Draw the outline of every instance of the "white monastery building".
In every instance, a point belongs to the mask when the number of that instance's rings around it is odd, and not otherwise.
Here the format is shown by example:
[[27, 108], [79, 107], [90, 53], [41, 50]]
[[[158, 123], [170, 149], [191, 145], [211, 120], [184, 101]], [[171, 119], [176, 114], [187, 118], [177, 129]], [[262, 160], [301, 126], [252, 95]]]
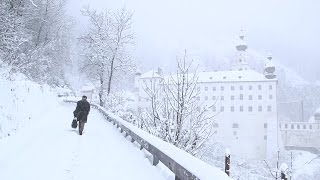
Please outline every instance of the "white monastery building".
[[[247, 46], [244, 41], [244, 36], [240, 34], [236, 48], [236, 58], [233, 63], [233, 65], [229, 71], [205, 72], [200, 72], [197, 86], [201, 93], [197, 98], [199, 104], [199, 108], [210, 108], [210, 113], [216, 115], [213, 120], [215, 121], [216, 134], [214, 137], [220, 140], [231, 150], [232, 154], [243, 157], [255, 159], [258, 158], [265, 158], [276, 153], [279, 146], [278, 135], [279, 129], [277, 115], [277, 80], [275, 74], [275, 68], [271, 60], [271, 56], [268, 57], [263, 74], [251, 69], [247, 61]], [[135, 81], [135, 85], [138, 107], [143, 108], [149, 104], [145, 102], [147, 97], [143, 87], [143, 82], [152, 80], [160, 83], [163, 76], [161, 70], [156, 71], [150, 71], [144, 74], [137, 73]]]

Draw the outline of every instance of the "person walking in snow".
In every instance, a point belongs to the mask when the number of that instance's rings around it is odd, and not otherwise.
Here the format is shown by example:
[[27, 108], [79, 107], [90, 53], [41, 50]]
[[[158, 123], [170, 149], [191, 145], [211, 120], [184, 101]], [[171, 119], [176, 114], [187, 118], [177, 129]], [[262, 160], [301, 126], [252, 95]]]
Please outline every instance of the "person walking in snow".
[[75, 119], [76, 117], [78, 122], [79, 120], [79, 133], [81, 136], [84, 128], [85, 123], [87, 123], [87, 118], [90, 111], [90, 104], [87, 100], [87, 98], [86, 96], [82, 96], [82, 100], [78, 101], [77, 104], [75, 111], [73, 112]]

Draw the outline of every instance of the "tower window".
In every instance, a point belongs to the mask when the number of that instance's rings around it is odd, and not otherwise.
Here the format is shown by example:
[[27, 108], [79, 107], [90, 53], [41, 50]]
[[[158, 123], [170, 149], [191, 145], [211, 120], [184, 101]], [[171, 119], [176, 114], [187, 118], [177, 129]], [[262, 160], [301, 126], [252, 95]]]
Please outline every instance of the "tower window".
[[303, 125], [303, 129], [306, 129], [306, 125]]
[[237, 123], [233, 123], [232, 128], [239, 128], [239, 124]]
[[269, 85], [269, 90], [272, 90], [273, 88], [273, 86], [271, 85]]

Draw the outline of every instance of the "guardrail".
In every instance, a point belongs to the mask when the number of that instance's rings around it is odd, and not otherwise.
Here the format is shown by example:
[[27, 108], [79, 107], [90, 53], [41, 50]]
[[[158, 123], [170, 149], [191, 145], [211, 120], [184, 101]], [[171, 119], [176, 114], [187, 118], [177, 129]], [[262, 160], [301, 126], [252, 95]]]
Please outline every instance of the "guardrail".
[[[148, 151], [153, 156], [152, 165], [156, 166], [160, 161], [167, 167], [175, 174], [175, 180], [211, 180], [215, 179], [224, 180], [231, 180], [225, 173], [218, 169], [207, 164], [193, 156], [178, 148], [142, 130], [123, 120], [112, 113], [107, 111], [102, 107], [95, 104], [91, 104], [91, 106], [99, 111], [108, 121], [113, 123], [118, 128], [120, 128], [120, 133], [125, 133], [125, 137], [130, 136], [132, 143], [136, 141], [140, 146], [140, 150], [144, 149]], [[64, 100], [64, 102], [71, 103], [77, 103], [73, 100]]]

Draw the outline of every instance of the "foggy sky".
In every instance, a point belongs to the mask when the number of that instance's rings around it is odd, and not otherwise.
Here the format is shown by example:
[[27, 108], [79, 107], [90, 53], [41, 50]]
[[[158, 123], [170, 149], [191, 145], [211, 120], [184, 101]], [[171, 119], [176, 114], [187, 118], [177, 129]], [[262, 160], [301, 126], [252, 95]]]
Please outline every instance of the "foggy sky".
[[309, 80], [320, 80], [320, 25], [319, 21], [320, 17], [320, 1], [314, 0], [241, 0], [168, 0], [69, 0], [68, 11], [78, 22], [76, 29], [82, 33], [85, 20], [80, 14], [80, 10], [84, 5], [89, 4], [93, 8], [100, 10], [114, 10], [126, 5], [126, 8], [134, 12], [133, 25], [133, 30], [136, 36], [133, 54], [136, 60], [142, 61], [146, 69], [159, 66], [171, 66], [175, 64], [175, 57], [186, 49], [193, 58], [201, 61], [210, 62], [210, 59], [219, 59], [222, 61], [231, 61], [230, 56], [234, 50], [234, 40], [242, 27], [246, 33], [246, 41], [250, 48], [264, 55], [270, 52], [273, 54], [275, 60], [297, 71], [300, 75]]

